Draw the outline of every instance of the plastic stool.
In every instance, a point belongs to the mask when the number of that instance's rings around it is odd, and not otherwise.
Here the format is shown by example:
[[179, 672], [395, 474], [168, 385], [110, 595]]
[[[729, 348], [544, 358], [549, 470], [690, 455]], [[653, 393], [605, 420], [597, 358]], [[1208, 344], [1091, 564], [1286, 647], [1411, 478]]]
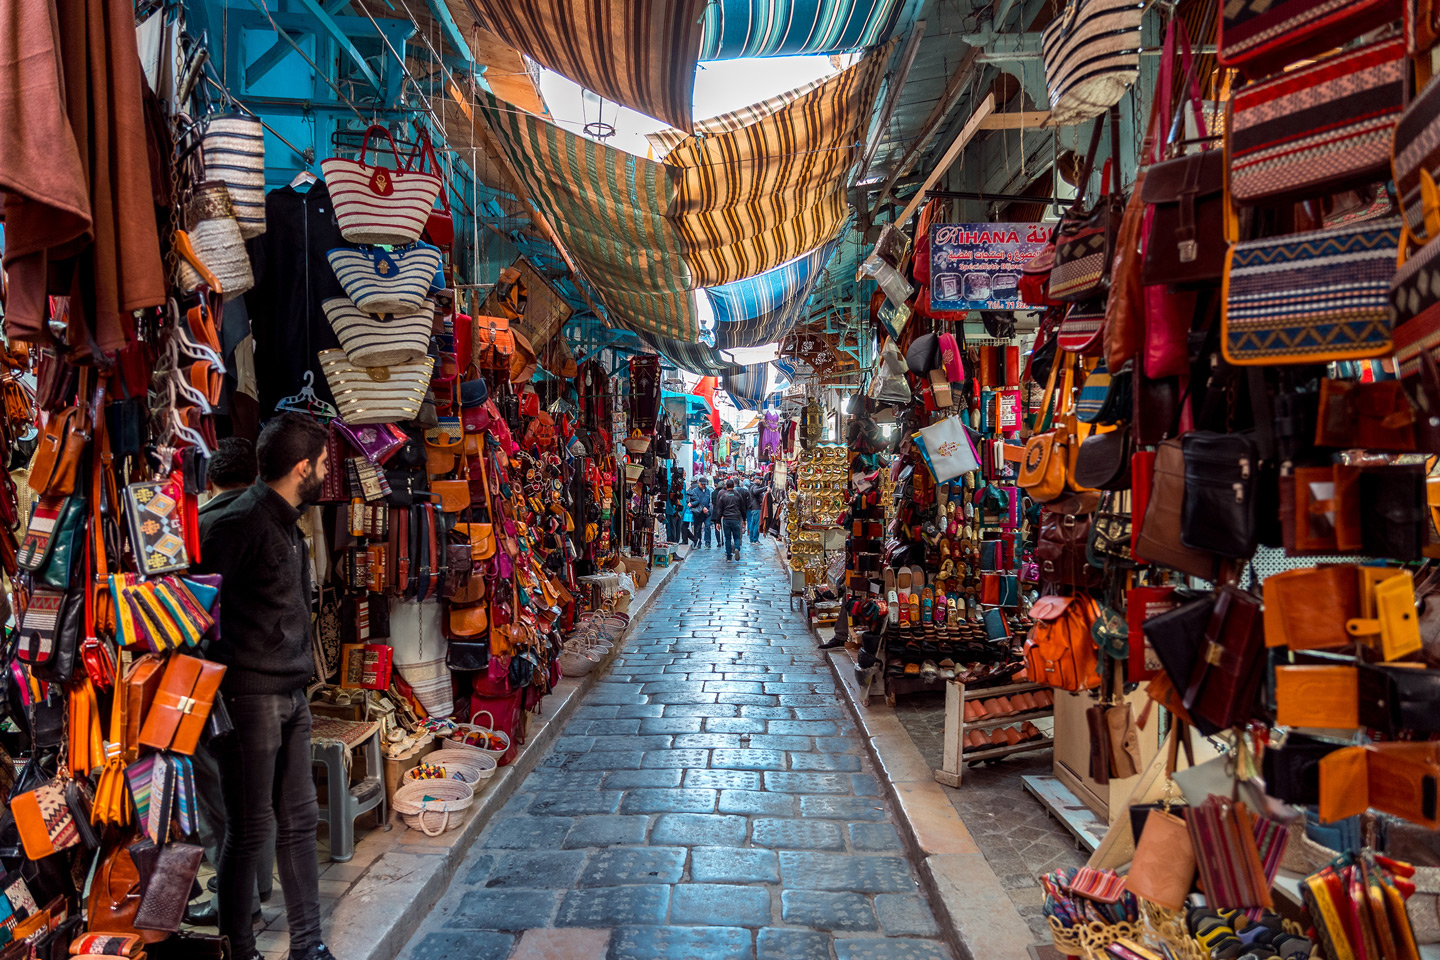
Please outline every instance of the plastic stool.
[[376, 809], [379, 823], [384, 824], [388, 816], [383, 775], [383, 767], [380, 737], [378, 731], [357, 748], [364, 751], [367, 776], [354, 786], [350, 786], [345, 745], [332, 741], [312, 742], [312, 763], [324, 765], [327, 771], [327, 804], [319, 809], [319, 821], [328, 825], [330, 840], [330, 860], [343, 863], [353, 857], [355, 848], [354, 821], [363, 814]]

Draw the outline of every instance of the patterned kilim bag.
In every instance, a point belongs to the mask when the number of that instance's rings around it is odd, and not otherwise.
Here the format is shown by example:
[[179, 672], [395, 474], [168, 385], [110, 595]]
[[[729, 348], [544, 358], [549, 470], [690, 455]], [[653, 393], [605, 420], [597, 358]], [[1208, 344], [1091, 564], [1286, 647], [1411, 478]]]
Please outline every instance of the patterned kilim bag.
[[1319, 195], [1352, 184], [1384, 179], [1389, 159], [1391, 138], [1404, 104], [1403, 80], [1407, 64], [1403, 39], [1397, 37], [1337, 55], [1242, 88], [1234, 97], [1226, 133], [1231, 198], [1242, 205], [1283, 197]]
[[1373, 29], [1401, 18], [1402, 0], [1231, 0], [1222, 5], [1217, 59], [1226, 66], [1238, 68], [1249, 77], [1259, 77], [1279, 70], [1291, 63], [1317, 55], [1344, 44]]
[[[1055, 251], [1048, 292], [1051, 299], [1067, 302], [1076, 302], [1104, 297], [1107, 292], [1116, 236], [1125, 206], [1125, 198], [1121, 196], [1119, 165], [1108, 161], [1102, 176], [1102, 193], [1093, 210], [1085, 210], [1083, 202], [1106, 117], [1097, 121], [1078, 183], [1081, 188], [1073, 204], [1063, 215], [1055, 236]], [[1119, 108], [1112, 108], [1108, 116], [1110, 127], [1112, 157], [1119, 157]]]
[[1397, 217], [1349, 224], [1339, 227], [1236, 244], [1229, 249], [1224, 280], [1223, 353], [1231, 364], [1246, 365], [1281, 363], [1307, 364], [1382, 357], [1392, 352], [1390, 290], [1402, 233], [1402, 221]]
[[1392, 169], [1402, 211], [1412, 236], [1420, 243], [1426, 243], [1440, 233], [1440, 191], [1435, 184], [1440, 178], [1440, 122], [1440, 75], [1431, 79], [1407, 107], [1394, 130]]

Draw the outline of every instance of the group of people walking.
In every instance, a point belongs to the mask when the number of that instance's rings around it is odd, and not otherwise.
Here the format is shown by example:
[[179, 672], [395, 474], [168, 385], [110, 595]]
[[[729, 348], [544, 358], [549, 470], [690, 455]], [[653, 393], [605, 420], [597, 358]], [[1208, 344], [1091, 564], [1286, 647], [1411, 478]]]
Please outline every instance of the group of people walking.
[[668, 534], [671, 541], [699, 546], [712, 547], [714, 541], [723, 541], [727, 561], [739, 559], [741, 543], [747, 533], [752, 545], [759, 541], [761, 509], [767, 487], [764, 477], [754, 479], [730, 477], [722, 481], [717, 479], [715, 490], [711, 490], [709, 478], [702, 476], [696, 479], [687, 490], [677, 483], [672, 490], [667, 505]]

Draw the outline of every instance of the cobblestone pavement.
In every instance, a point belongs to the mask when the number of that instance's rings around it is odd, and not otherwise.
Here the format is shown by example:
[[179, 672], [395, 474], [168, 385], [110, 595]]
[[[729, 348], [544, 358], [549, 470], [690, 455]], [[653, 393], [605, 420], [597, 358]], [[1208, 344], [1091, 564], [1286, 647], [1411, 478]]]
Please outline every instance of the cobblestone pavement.
[[950, 960], [881, 795], [881, 788], [834, 681], [765, 546], [745, 543], [741, 562], [727, 563], [720, 548], [694, 550], [539, 765], [471, 850], [451, 887], [400, 956], [405, 960], [562, 960]]
[[[1050, 773], [1052, 762], [1050, 750], [1012, 755], [997, 762], [963, 768], [962, 787], [944, 789], [984, 856], [1039, 943], [1051, 943], [1051, 933], [1041, 912], [1043, 894], [1036, 877], [1057, 868], [1082, 866], [1086, 860], [1070, 833], [1031, 795], [1022, 788], [1021, 776]], [[939, 767], [943, 755], [944, 694], [922, 693], [896, 699], [896, 714], [931, 768]]]

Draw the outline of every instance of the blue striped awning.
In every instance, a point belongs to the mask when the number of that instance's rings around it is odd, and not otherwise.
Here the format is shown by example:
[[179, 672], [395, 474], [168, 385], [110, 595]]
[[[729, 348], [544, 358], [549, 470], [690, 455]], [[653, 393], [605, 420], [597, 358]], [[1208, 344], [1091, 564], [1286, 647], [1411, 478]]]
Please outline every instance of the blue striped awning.
[[851, 50], [878, 44], [891, 32], [900, 6], [899, 0], [712, 0], [706, 6], [703, 20], [700, 60], [827, 53]]
[[711, 348], [701, 343], [668, 338], [641, 331], [635, 331], [639, 339], [679, 367], [698, 376], [724, 376], [737, 370], [737, 365], [728, 362]]
[[836, 246], [831, 242], [781, 266], [750, 278], [706, 289], [717, 322], [731, 323], [753, 319], [772, 312], [792, 300], [796, 294], [823, 270]]
[[[717, 318], [715, 325], [715, 348], [726, 350], [757, 346], [780, 341], [802, 316], [813, 290], [839, 242], [833, 241], [808, 255], [771, 273], [793, 270], [790, 276], [778, 279], [786, 298], [776, 302], [770, 299], [775, 293], [765, 285], [748, 295], [727, 298], [728, 304], [723, 308], [713, 295], [716, 291], [748, 284], [750, 280], [742, 281], [720, 288], [707, 288]], [[728, 310], [736, 308], [736, 304], [752, 304], [759, 302], [772, 304], [770, 310], [746, 319], [720, 319]], [[803, 280], [797, 288], [789, 289], [790, 283], [803, 274]], [[747, 312], [754, 307], [742, 306], [740, 312]], [[759, 280], [771, 274], [765, 274], [751, 280]]]

